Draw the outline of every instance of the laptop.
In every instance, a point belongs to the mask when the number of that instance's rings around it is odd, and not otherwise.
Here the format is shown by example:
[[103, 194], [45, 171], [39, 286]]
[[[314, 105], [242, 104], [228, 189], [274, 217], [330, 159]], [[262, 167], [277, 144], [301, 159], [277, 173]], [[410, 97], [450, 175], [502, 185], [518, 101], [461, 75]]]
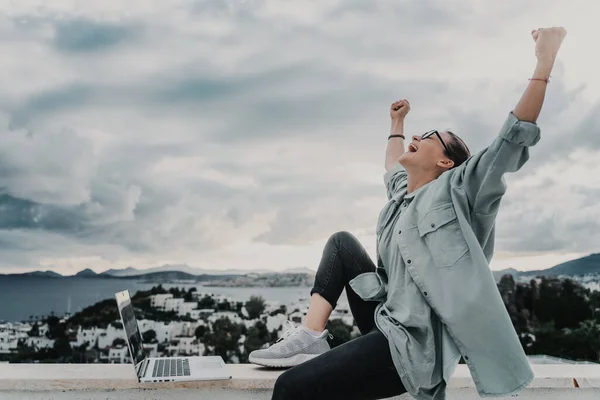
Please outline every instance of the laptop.
[[115, 293], [117, 304], [126, 336], [128, 346], [137, 377], [139, 382], [172, 382], [202, 380], [211, 380], [232, 379], [231, 373], [221, 357], [217, 356], [168, 357], [154, 358], [147, 357], [143, 347], [143, 343], [128, 290]]

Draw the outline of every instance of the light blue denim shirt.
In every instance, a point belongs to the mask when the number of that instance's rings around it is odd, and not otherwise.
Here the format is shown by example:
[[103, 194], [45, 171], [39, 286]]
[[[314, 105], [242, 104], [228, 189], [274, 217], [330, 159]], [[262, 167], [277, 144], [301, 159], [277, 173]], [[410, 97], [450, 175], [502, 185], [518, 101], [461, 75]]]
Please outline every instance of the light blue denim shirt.
[[[407, 175], [403, 167], [398, 165], [385, 174], [388, 202], [381, 212], [377, 223], [378, 247], [381, 233], [393, 227], [387, 258], [401, 260], [414, 285], [441, 323], [442, 328], [429, 366], [411, 365], [411, 361], [404, 358], [402, 353], [422, 351], [404, 337], [401, 329], [389, 329], [398, 321], [409, 321], [402, 306], [403, 296], [395, 287], [407, 283], [392, 281], [386, 269], [399, 267], [383, 265], [379, 252], [376, 272], [360, 274], [349, 283], [354, 291], [365, 300], [380, 301], [376, 314], [376, 323], [388, 336], [393, 359], [400, 376], [408, 383], [407, 389], [414, 397], [422, 399], [443, 399], [445, 390], [432, 391], [420, 386], [421, 382], [412, 382], [408, 368], [440, 370], [445, 383], [449, 380], [462, 354], [481, 397], [508, 395], [518, 392], [529, 384], [533, 378], [532, 371], [502, 300], [489, 266], [494, 250], [495, 221], [502, 197], [507, 189], [503, 174], [518, 171], [529, 158], [529, 147], [540, 141], [540, 129], [536, 124], [520, 121], [511, 112], [492, 144], [463, 163], [407, 196]], [[398, 343], [407, 343], [408, 350], [398, 351]], [[403, 202], [407, 205], [402, 208], [395, 207]], [[396, 310], [404, 314], [395, 314]]]

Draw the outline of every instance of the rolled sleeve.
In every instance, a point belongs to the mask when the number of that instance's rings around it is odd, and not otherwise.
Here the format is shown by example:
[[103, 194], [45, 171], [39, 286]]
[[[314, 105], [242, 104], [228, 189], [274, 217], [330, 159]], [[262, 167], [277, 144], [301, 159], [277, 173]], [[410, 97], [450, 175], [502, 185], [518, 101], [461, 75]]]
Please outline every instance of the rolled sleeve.
[[538, 143], [541, 137], [541, 131], [537, 124], [518, 120], [511, 110], [500, 132], [499, 136], [509, 142], [523, 146], [531, 147]]
[[529, 158], [529, 148], [537, 143], [540, 139], [540, 129], [537, 124], [518, 120], [511, 111], [500, 132], [494, 141], [486, 148], [477, 154], [472, 156], [464, 163], [455, 169], [451, 182], [452, 186], [462, 190], [466, 195], [472, 212], [480, 214], [495, 214], [498, 210], [500, 201], [507, 189], [503, 174], [518, 171], [526, 162]]
[[407, 174], [405, 169], [402, 165], [398, 163], [384, 174], [384, 183], [386, 187], [388, 200], [390, 200], [393, 196], [396, 193], [403, 187], [407, 185]]

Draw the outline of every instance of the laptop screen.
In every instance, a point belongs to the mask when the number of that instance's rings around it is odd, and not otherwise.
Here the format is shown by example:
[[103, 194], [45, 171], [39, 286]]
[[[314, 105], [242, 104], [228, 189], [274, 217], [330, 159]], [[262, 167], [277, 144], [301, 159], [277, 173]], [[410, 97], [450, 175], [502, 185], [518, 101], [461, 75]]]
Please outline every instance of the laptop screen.
[[119, 311], [122, 321], [130, 352], [134, 365], [136, 365], [145, 359], [146, 357], [143, 347], [142, 338], [138, 327], [129, 293], [127, 290], [115, 294]]

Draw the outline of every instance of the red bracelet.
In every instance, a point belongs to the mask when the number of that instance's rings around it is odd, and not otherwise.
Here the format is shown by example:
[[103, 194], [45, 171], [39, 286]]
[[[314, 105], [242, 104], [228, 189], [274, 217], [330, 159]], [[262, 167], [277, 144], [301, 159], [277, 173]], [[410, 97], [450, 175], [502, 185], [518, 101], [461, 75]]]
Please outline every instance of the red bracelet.
[[549, 83], [549, 79], [547, 78], [543, 79], [541, 78], [532, 78], [528, 79], [531, 81], [534, 80], [545, 81], [543, 82]]

